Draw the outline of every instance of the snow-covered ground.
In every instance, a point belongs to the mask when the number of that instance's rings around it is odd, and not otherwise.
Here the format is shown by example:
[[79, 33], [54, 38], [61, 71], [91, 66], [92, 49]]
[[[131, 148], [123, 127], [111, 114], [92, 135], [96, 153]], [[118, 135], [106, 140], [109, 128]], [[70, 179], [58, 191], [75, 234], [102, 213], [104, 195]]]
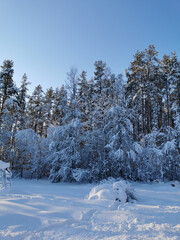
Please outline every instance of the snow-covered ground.
[[26, 240], [34, 239], [45, 240], [50, 240], [54, 239], [59, 240], [99, 240], [104, 239], [108, 240], [139, 239], [159, 239], [180, 239], [180, 183], [175, 183], [176, 187], [172, 187], [170, 183], [156, 183], [150, 184], [132, 183], [132, 187], [135, 189], [138, 200], [133, 203], [126, 203], [114, 208], [110, 207], [111, 203], [109, 199], [96, 199], [88, 198], [88, 194], [94, 186], [90, 184], [81, 185], [75, 184], [52, 184], [45, 180], [17, 180], [13, 181], [11, 189], [0, 190], [0, 239], [5, 240], [9, 239]]

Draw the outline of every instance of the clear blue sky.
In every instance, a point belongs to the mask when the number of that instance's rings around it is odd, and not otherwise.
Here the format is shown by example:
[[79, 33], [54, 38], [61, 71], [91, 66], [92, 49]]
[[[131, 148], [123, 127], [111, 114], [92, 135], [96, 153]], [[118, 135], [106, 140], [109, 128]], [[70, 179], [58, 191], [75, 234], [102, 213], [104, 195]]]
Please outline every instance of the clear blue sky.
[[71, 66], [77, 66], [79, 73], [86, 69], [89, 79], [93, 74], [95, 60], [104, 60], [114, 73], [124, 73], [137, 50], [144, 50], [150, 44], [154, 44], [159, 53], [160, 58], [164, 53], [169, 54], [175, 50], [180, 59], [180, 0], [0, 0], [0, 64], [6, 59], [10, 59], [14, 61], [14, 68], [15, 70], [14, 79], [19, 87], [23, 73], [28, 74], [28, 80], [32, 83], [29, 87], [31, 92], [37, 84], [41, 84], [45, 90], [51, 86], [54, 88], [63, 84], [66, 78], [66, 74], [69, 70]]

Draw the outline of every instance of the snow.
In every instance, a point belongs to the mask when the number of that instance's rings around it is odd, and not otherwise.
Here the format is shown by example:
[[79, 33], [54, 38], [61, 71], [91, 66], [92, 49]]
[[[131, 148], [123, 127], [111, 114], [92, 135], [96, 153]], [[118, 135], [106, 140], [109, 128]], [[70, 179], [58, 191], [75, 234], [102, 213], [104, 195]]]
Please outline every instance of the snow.
[[[180, 239], [180, 182], [173, 182], [174, 187], [169, 183], [156, 183], [148, 184], [131, 182], [131, 187], [135, 190], [137, 197], [137, 201], [133, 202], [123, 203], [117, 208], [112, 209], [108, 207], [113, 199], [109, 199], [109, 194], [103, 198], [89, 198], [89, 193], [95, 189], [99, 191], [105, 189], [102, 185], [57, 183], [55, 184], [50, 183], [46, 180], [28, 180], [14, 179], [11, 189], [5, 189], [0, 191], [0, 240], [39, 240], [103, 240], [122, 240], [143, 239], [164, 240], [171, 239], [176, 240]], [[119, 183], [104, 183], [104, 186], [119, 188]]]
[[176, 147], [175, 140], [170, 141], [172, 142], [168, 141], [164, 144], [164, 149], [163, 149], [165, 153], [168, 153], [168, 151], [176, 149]]
[[121, 181], [117, 181], [112, 184], [110, 183], [106, 184], [102, 184], [93, 188], [92, 189], [89, 194], [88, 197], [89, 200], [93, 199], [97, 199], [102, 200], [100, 199], [107, 200], [111, 200], [111, 204], [110, 207], [115, 204], [117, 206], [120, 204], [125, 204], [125, 203], [136, 199], [134, 191], [127, 182], [126, 182], [122, 180]]
[[10, 167], [10, 163], [6, 163], [1, 160], [0, 161], [0, 168], [1, 170], [5, 170], [5, 169]]

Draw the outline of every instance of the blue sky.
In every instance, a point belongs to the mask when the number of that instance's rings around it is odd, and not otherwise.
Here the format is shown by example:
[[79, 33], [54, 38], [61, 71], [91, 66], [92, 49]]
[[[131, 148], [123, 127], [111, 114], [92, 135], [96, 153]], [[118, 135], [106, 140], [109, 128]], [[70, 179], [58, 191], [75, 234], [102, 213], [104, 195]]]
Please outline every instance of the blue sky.
[[10, 59], [14, 61], [14, 79], [19, 87], [23, 73], [26, 73], [31, 84], [29, 88], [31, 92], [40, 83], [45, 91], [49, 87], [60, 87], [66, 81], [66, 74], [69, 70], [71, 66], [77, 66], [79, 73], [86, 69], [89, 79], [93, 74], [95, 60], [104, 60], [115, 74], [124, 73], [137, 50], [144, 50], [150, 44], [154, 44], [159, 53], [160, 58], [164, 53], [169, 54], [175, 50], [180, 58], [180, 0], [0, 0], [0, 64], [6, 59]]

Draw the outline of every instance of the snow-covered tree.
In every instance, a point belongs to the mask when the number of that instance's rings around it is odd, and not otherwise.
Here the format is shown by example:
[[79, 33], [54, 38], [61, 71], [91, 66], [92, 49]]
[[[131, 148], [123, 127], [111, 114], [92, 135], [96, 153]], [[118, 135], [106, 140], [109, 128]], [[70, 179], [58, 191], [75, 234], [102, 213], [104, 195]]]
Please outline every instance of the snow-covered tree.
[[42, 88], [41, 85], [38, 85], [35, 89], [32, 95], [32, 96], [29, 97], [28, 106], [27, 105], [28, 111], [28, 127], [33, 129], [34, 131], [42, 136], [43, 136], [44, 130], [45, 109], [44, 108], [44, 93]]
[[159, 60], [157, 57], [158, 53], [153, 45], [150, 45], [148, 49], [140, 52], [138, 51], [134, 56], [134, 60], [131, 64], [126, 73], [128, 80], [126, 86], [126, 94], [129, 104], [129, 108], [133, 109], [134, 115], [132, 120], [134, 127], [134, 136], [139, 139], [146, 134], [150, 133], [154, 125], [158, 126], [157, 112], [155, 111], [159, 108], [158, 95], [159, 91], [158, 87], [159, 79], [158, 73], [159, 65]]
[[50, 179], [52, 182], [67, 181], [72, 181], [72, 177], [71, 173], [72, 169], [75, 169], [81, 167], [81, 166], [80, 147], [81, 125], [78, 119], [73, 119], [71, 122], [63, 126], [57, 127], [54, 132], [53, 136], [53, 140], [50, 145], [50, 149], [51, 153], [50, 158], [52, 162], [51, 166], [52, 164], [50, 175]]
[[164, 127], [165, 127], [169, 126], [174, 127], [174, 120], [176, 113], [175, 109], [174, 108], [176, 105], [176, 109], [180, 107], [180, 64], [178, 60], [175, 52], [171, 54], [171, 56], [164, 55], [161, 64], [162, 75], [163, 85], [162, 91], [163, 95], [163, 105], [162, 103], [164, 110]]
[[19, 118], [19, 108], [20, 104], [18, 100], [18, 93], [19, 91], [15, 84], [13, 80], [13, 75], [14, 71], [13, 66], [13, 61], [7, 60], [6, 59], [1, 67], [0, 78], [0, 134], [1, 138], [0, 143], [0, 155], [1, 159], [10, 160], [12, 160], [14, 156], [13, 148], [14, 140], [14, 136], [17, 130], [17, 126]]
[[4, 113], [3, 112], [5, 103], [8, 98], [12, 98], [18, 94], [18, 90], [14, 83], [13, 78], [14, 69], [13, 68], [13, 61], [7, 60], [6, 59], [3, 63], [2, 67], [1, 65], [0, 80], [0, 114]]
[[68, 115], [69, 109], [67, 96], [67, 92], [64, 87], [64, 85], [62, 85], [61, 89], [56, 88], [54, 92], [54, 100], [52, 112], [52, 120], [55, 125], [59, 126], [63, 125], [67, 120], [68, 122]]
[[15, 147], [16, 157], [15, 161], [13, 165], [13, 169], [17, 175], [18, 174], [20, 177], [24, 177], [24, 171], [26, 171], [26, 173], [31, 170], [31, 164], [32, 158], [33, 160], [35, 156], [37, 151], [37, 141], [38, 135], [31, 129], [27, 129], [18, 131], [15, 137]]
[[18, 96], [18, 98], [20, 106], [20, 112], [19, 127], [17, 127], [21, 130], [25, 129], [27, 126], [27, 107], [26, 100], [28, 96], [27, 94], [28, 90], [27, 86], [30, 84], [27, 80], [27, 76], [25, 73], [22, 78], [21, 84]]
[[13, 165], [13, 170], [15, 174], [21, 177], [29, 177], [40, 178], [45, 176], [47, 177], [49, 176], [50, 166], [48, 162], [49, 146], [49, 139], [43, 138], [32, 130], [33, 129], [27, 129], [23, 130], [19, 130], [15, 136], [15, 159]]
[[43, 108], [44, 114], [44, 120], [43, 135], [46, 136], [47, 136], [47, 130], [50, 125], [53, 124], [52, 116], [53, 112], [52, 113], [53, 109], [54, 93], [54, 91], [52, 87], [48, 89], [47, 88], [44, 98], [44, 104]]
[[129, 114], [127, 109], [125, 108], [126, 104], [121, 97], [121, 103], [117, 104], [110, 108], [106, 115], [105, 120], [104, 133], [106, 137], [106, 144], [105, 148], [107, 153], [104, 163], [103, 170], [106, 177], [122, 177], [131, 179], [135, 179], [137, 175], [137, 167], [136, 162], [138, 158], [137, 152], [133, 140], [133, 128], [131, 123], [129, 119]]

